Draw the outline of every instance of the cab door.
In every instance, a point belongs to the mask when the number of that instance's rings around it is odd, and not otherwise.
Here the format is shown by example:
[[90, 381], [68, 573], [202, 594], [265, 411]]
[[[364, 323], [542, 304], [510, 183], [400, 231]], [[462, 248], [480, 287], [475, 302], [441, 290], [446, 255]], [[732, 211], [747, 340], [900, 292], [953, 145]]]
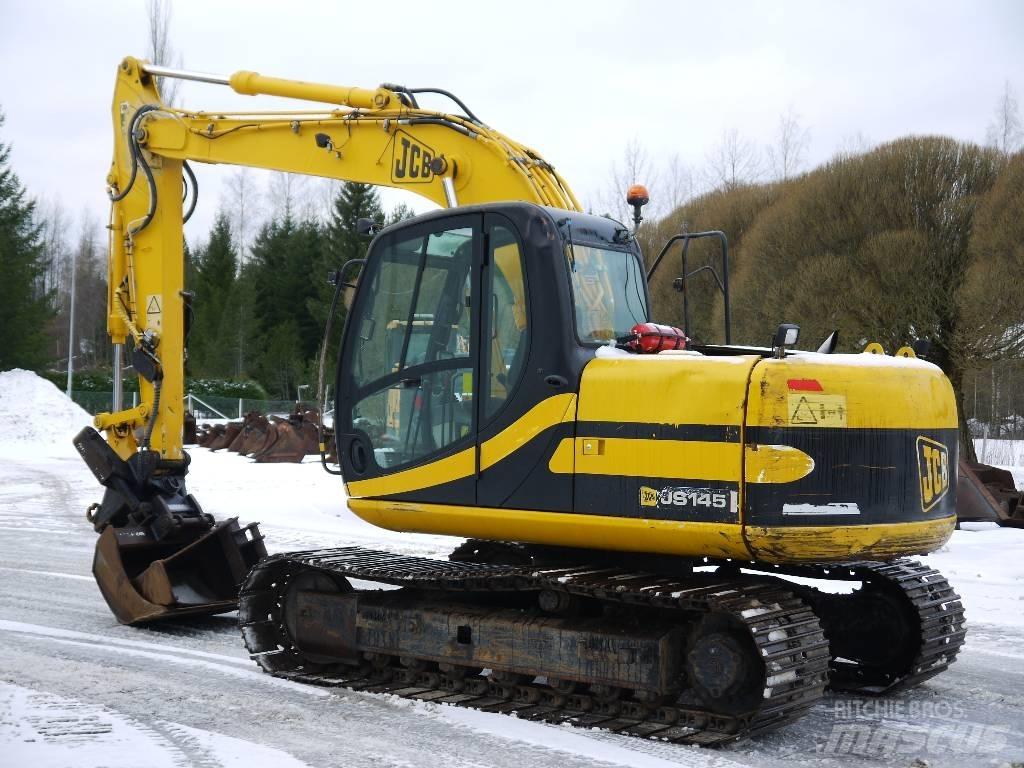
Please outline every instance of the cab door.
[[482, 231], [482, 215], [474, 214], [438, 218], [385, 232], [373, 244], [347, 326], [338, 374], [337, 424], [339, 457], [350, 496], [467, 505], [476, 503], [477, 413], [475, 386], [479, 379], [479, 293]]
[[[573, 435], [576, 395], [563, 371], [566, 362], [558, 353], [556, 322], [538, 323], [545, 314], [556, 317], [557, 299], [552, 296], [553, 277], [543, 270], [550, 268], [549, 259], [531, 258], [517, 227], [509, 218], [496, 212], [485, 215], [481, 299], [480, 383], [478, 400], [479, 448], [477, 506], [485, 507], [556, 511], [572, 510], [572, 473], [551, 473], [548, 463], [560, 440]], [[542, 334], [538, 329], [544, 325], [548, 330]]]

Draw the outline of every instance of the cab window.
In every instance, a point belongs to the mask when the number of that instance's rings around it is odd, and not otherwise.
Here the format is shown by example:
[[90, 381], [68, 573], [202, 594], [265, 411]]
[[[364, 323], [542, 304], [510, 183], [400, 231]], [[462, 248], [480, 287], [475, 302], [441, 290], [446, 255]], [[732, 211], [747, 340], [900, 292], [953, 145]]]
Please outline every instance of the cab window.
[[528, 340], [526, 293], [523, 256], [518, 241], [510, 228], [496, 224], [490, 229], [488, 262], [491, 266], [488, 283], [489, 309], [488, 329], [489, 333], [487, 396], [484, 402], [484, 417], [489, 418], [497, 413], [505, 403], [521, 377], [525, 364]]
[[472, 435], [473, 417], [472, 382], [474, 339], [470, 316], [475, 228], [462, 226], [382, 241], [369, 280], [368, 300], [358, 307], [352, 321], [358, 330], [352, 364], [352, 381], [359, 394], [351, 415], [352, 426], [368, 435], [378, 467], [388, 468], [410, 464]]
[[604, 344], [627, 335], [635, 324], [645, 322], [648, 318], [644, 280], [639, 261], [633, 253], [574, 243], [566, 245], [565, 252], [574, 303], [576, 331], [580, 341], [586, 344]]

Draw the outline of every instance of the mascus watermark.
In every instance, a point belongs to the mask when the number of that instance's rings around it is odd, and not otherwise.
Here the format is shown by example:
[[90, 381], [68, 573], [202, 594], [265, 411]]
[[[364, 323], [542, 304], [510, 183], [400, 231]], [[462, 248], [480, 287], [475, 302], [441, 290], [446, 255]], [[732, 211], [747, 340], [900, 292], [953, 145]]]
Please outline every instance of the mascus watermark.
[[851, 699], [833, 702], [832, 713], [837, 720], [816, 750], [820, 755], [889, 758], [900, 756], [945, 755], [981, 755], [998, 753], [1007, 746], [1007, 734], [1011, 731], [1005, 727], [968, 721], [959, 704], [946, 702]]

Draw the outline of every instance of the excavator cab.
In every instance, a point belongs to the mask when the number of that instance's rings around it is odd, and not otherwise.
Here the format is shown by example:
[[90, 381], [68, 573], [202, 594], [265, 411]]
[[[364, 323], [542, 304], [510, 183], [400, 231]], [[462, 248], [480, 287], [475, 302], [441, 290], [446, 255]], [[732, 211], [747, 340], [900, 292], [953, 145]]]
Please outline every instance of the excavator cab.
[[[500, 203], [436, 213], [384, 231], [373, 242], [347, 324], [336, 384], [337, 437], [342, 471], [352, 496], [385, 496], [397, 500], [549, 510], [571, 509], [572, 474], [549, 474], [546, 457], [559, 440], [571, 435], [575, 396], [582, 369], [599, 347], [616, 343], [631, 327], [648, 319], [648, 298], [639, 252], [630, 232], [611, 220], [519, 203]], [[510, 444], [499, 449], [504, 431], [525, 421], [536, 425], [528, 441], [509, 437]], [[516, 445], [514, 462], [503, 461]]]

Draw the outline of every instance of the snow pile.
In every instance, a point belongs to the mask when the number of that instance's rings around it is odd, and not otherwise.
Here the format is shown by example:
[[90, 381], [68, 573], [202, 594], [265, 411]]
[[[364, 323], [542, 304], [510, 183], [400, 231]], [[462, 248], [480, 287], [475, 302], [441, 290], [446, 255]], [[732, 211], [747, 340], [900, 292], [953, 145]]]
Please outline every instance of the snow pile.
[[92, 416], [68, 398], [52, 383], [29, 371], [14, 369], [0, 373], [0, 448], [21, 455], [39, 453], [63, 455], [74, 451], [70, 441], [85, 426], [92, 424]]

